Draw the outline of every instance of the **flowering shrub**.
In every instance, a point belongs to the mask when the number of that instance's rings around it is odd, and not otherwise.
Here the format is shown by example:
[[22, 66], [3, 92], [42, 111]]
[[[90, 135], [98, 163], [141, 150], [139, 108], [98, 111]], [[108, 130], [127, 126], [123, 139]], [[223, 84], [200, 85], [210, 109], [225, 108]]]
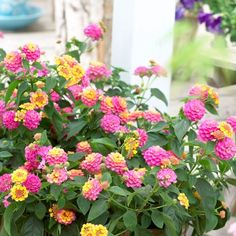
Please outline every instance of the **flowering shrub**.
[[158, 88], [148, 88], [152, 81], [166, 74], [164, 68], [152, 61], [148, 67], [138, 67], [134, 72], [141, 81], [141, 86], [131, 86], [120, 80], [120, 73], [124, 71], [118, 67], [111, 70], [101, 63], [91, 63], [86, 71], [80, 63], [81, 54], [103, 36], [103, 30], [97, 25], [90, 25], [84, 32], [89, 39], [84, 42], [74, 39], [67, 44], [67, 52], [56, 59], [56, 64], [52, 65], [42, 60], [42, 52], [39, 47], [30, 43], [12, 53], [1, 52], [1, 89], [0, 112], [1, 130], [0, 151], [1, 170], [0, 183], [2, 224], [1, 235], [47, 235], [94, 236], [121, 235], [126, 232], [132, 232], [136, 235], [151, 235], [149, 229], [157, 228], [172, 236], [180, 235], [186, 225], [194, 228], [193, 235], [201, 235], [205, 232], [223, 227], [229, 216], [229, 211], [223, 200], [223, 190], [230, 183], [235, 184], [235, 180], [226, 176], [230, 170], [236, 171], [236, 163], [234, 159], [236, 152], [236, 146], [232, 138], [236, 125], [236, 117], [231, 117], [221, 122], [204, 118], [208, 110], [215, 115], [219, 100], [217, 93], [211, 88], [205, 85], [195, 85], [189, 92], [177, 117], [171, 117], [167, 114], [161, 114], [157, 109], [149, 110], [145, 94], [150, 89], [150, 96], [158, 98], [167, 103], [165, 96]]

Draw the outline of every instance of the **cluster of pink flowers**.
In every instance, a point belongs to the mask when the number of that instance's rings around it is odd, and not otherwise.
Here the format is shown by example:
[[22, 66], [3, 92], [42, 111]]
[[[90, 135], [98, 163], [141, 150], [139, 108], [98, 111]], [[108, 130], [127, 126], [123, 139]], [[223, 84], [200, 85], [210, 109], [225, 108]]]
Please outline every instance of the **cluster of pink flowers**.
[[86, 159], [82, 161], [80, 165], [81, 169], [83, 169], [87, 171], [92, 174], [98, 174], [101, 170], [101, 165], [103, 156], [101, 154], [97, 153], [92, 153], [88, 155], [84, 158]]
[[68, 158], [67, 154], [64, 150], [60, 148], [55, 147], [51, 149], [50, 149], [47, 154], [45, 158], [46, 162], [50, 165], [65, 164], [66, 161], [67, 163]]
[[60, 185], [68, 179], [68, 174], [66, 168], [56, 168], [50, 173], [48, 173], [46, 177], [48, 182], [50, 183], [54, 183], [58, 185]]
[[86, 76], [93, 81], [105, 80], [108, 79], [111, 75], [112, 74], [111, 70], [107, 69], [106, 65], [102, 63], [98, 62], [92, 62], [94, 63], [90, 63], [89, 67], [86, 72]]
[[88, 87], [84, 88], [81, 94], [81, 100], [86, 106], [90, 107], [94, 106], [97, 102], [99, 98], [99, 94], [97, 90], [91, 87]]
[[144, 168], [140, 168], [142, 169], [138, 169], [130, 170], [126, 171], [123, 175], [124, 180], [127, 187], [136, 188], [140, 188], [142, 185], [143, 180], [142, 182], [142, 180], [146, 172], [146, 169]]
[[117, 96], [111, 97], [106, 96], [102, 98], [101, 102], [101, 106], [100, 108], [103, 113], [112, 113], [118, 115], [121, 113], [126, 112], [127, 110], [127, 103], [125, 99], [121, 97]]
[[142, 147], [145, 145], [148, 139], [148, 137], [147, 132], [143, 129], [137, 129], [138, 134], [139, 138], [138, 140], [139, 142], [139, 146]]
[[128, 170], [127, 164], [125, 159], [121, 154], [117, 152], [113, 152], [108, 155], [105, 160], [105, 164], [107, 168], [115, 172], [119, 175], [121, 175], [127, 170]]
[[7, 111], [3, 113], [3, 124], [7, 129], [12, 130], [13, 130], [19, 127], [20, 123], [17, 121], [15, 121], [16, 112], [12, 110], [11, 111]]
[[171, 169], [170, 168], [166, 168], [164, 169], [160, 169], [157, 173], [157, 178], [159, 182], [159, 185], [165, 188], [168, 188], [172, 183], [176, 183], [177, 181], [177, 176], [175, 172]]
[[118, 116], [111, 114], [106, 114], [106, 116], [105, 114], [101, 120], [101, 127], [105, 132], [110, 133], [114, 133], [119, 131], [120, 125], [120, 118]]
[[38, 60], [39, 59], [41, 55], [41, 51], [39, 47], [37, 45], [30, 43], [25, 45], [24, 45], [21, 50], [25, 55], [27, 60], [29, 61], [33, 61], [33, 62]]
[[89, 25], [84, 29], [84, 33], [87, 37], [92, 39], [93, 41], [97, 41], [103, 37], [103, 30], [99, 25], [95, 24], [91, 24]]
[[149, 77], [156, 76], [154, 77], [166, 76], [167, 74], [166, 70], [161, 66], [155, 63], [149, 67], [144, 66], [140, 66], [135, 69], [134, 74], [142, 78], [145, 77]]
[[84, 197], [85, 198], [91, 201], [95, 201], [98, 197], [101, 192], [102, 192], [103, 188], [103, 187], [99, 180], [95, 178], [91, 179], [90, 179], [83, 185], [82, 189], [82, 193]]
[[143, 114], [144, 119], [145, 119], [150, 122], [156, 123], [162, 121], [163, 121], [163, 119], [160, 113], [160, 112], [153, 110], [151, 111], [145, 111]]
[[24, 123], [23, 121], [24, 126], [28, 128], [30, 130], [32, 130], [37, 129], [40, 123], [41, 119], [41, 114], [34, 110], [30, 110], [28, 111], [27, 111], [24, 117]]
[[27, 189], [28, 190], [30, 191], [28, 192], [34, 193], [38, 193], [41, 187], [41, 181], [39, 177], [37, 175], [30, 173], [30, 175], [29, 173], [25, 182], [23, 184]]
[[11, 174], [2, 174], [4, 175], [0, 176], [0, 192], [6, 192], [10, 190], [11, 188], [12, 183]]
[[92, 153], [92, 149], [90, 145], [87, 141], [82, 141], [78, 143], [77, 142], [76, 148], [76, 152], [88, 154]]
[[15, 52], [11, 52], [7, 54], [4, 60], [4, 64], [6, 68], [6, 69], [14, 73], [17, 73], [22, 71], [23, 61], [23, 60], [22, 56], [20, 52], [14, 51]]

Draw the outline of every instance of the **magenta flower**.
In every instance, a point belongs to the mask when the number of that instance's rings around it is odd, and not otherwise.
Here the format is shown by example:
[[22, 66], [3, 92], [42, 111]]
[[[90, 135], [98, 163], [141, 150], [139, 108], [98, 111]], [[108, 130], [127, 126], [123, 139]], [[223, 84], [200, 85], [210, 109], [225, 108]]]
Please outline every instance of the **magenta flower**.
[[172, 183], [176, 183], [177, 179], [177, 175], [176, 174], [173, 170], [169, 168], [164, 168], [166, 169], [160, 169], [157, 173], [157, 178], [159, 182], [159, 185], [165, 188], [168, 188]]

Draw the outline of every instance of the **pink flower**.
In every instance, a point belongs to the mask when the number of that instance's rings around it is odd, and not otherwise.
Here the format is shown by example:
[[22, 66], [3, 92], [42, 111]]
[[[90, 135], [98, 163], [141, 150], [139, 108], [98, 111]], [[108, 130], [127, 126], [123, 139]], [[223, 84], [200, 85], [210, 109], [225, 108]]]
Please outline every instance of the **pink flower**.
[[142, 129], [137, 129], [137, 131], [139, 135], [139, 146], [142, 147], [145, 145], [148, 139], [148, 136], [146, 131]]
[[52, 91], [50, 95], [51, 97], [51, 99], [52, 101], [57, 103], [57, 101], [58, 103], [61, 97], [57, 92], [53, 91]]
[[74, 98], [76, 101], [80, 99], [82, 91], [83, 91], [83, 87], [79, 85], [75, 84], [77, 85], [75, 85], [68, 87], [68, 89], [72, 94]]
[[86, 72], [86, 76], [88, 77], [93, 81], [107, 79], [111, 76], [111, 70], [108, 70], [105, 64], [97, 62], [96, 62], [89, 64], [89, 67]]
[[39, 77], [44, 77], [48, 75], [49, 73], [48, 69], [45, 63], [41, 63], [41, 65], [42, 69], [38, 69], [32, 66], [30, 69], [30, 70], [33, 75], [37, 74], [35, 75]]
[[134, 74], [141, 77], [141, 78], [145, 76], [146, 76], [150, 77], [151, 75], [151, 74], [148, 67], [142, 66], [140, 66], [136, 68], [134, 72]]
[[206, 86], [199, 84], [197, 84], [193, 86], [189, 91], [189, 95], [192, 96], [196, 96], [202, 100], [203, 101], [205, 101], [207, 99], [208, 95], [208, 89], [207, 91], [208, 86]]
[[233, 158], [236, 154], [236, 146], [233, 140], [229, 138], [225, 138], [225, 139], [218, 141], [215, 147], [215, 152], [218, 157], [223, 160], [228, 160]]
[[10, 190], [11, 188], [12, 181], [11, 176], [10, 174], [2, 174], [4, 175], [0, 176], [0, 192], [6, 192]]
[[124, 180], [127, 187], [136, 188], [140, 188], [142, 185], [142, 179], [145, 174], [146, 170], [144, 169], [139, 169], [137, 170], [130, 170], [126, 171], [123, 175]]
[[7, 111], [3, 113], [3, 123], [6, 128], [10, 130], [12, 130], [18, 128], [20, 124], [19, 122], [15, 121], [15, 113], [16, 115], [15, 111]]
[[24, 118], [24, 123], [23, 121], [24, 126], [30, 130], [32, 130], [37, 129], [39, 125], [41, 120], [41, 116], [39, 112], [32, 110], [28, 110], [30, 111], [27, 111]]
[[52, 173], [48, 174], [47, 175], [46, 177], [48, 182], [50, 183], [54, 183], [58, 185], [60, 185], [68, 179], [68, 177], [67, 170], [64, 168], [56, 168], [54, 169], [53, 169]]
[[67, 154], [64, 150], [60, 148], [55, 147], [51, 149], [50, 149], [47, 154], [45, 158], [47, 163], [50, 165], [63, 164], [66, 162], [67, 162], [68, 157]]
[[34, 193], [38, 193], [40, 190], [41, 186], [41, 182], [40, 178], [36, 175], [32, 174], [29, 174], [27, 177], [26, 182], [25, 180], [24, 185], [27, 189], [28, 190], [30, 191], [28, 192]]
[[100, 172], [101, 168], [101, 165], [103, 156], [101, 154], [97, 153], [92, 153], [88, 155], [87, 155], [83, 161], [81, 162], [80, 167], [85, 170], [92, 174], [96, 174]]
[[22, 65], [23, 67], [22, 60], [22, 56], [19, 52], [15, 51], [16, 52], [7, 53], [7, 54], [4, 60], [4, 64], [6, 68], [6, 69], [12, 72], [17, 73], [21, 71], [22, 71]]
[[84, 141], [77, 143], [76, 148], [76, 152], [80, 152], [88, 154], [92, 153], [92, 149], [90, 145], [87, 141]]
[[119, 153], [117, 152], [112, 152], [106, 157], [105, 162], [106, 167], [111, 170], [115, 172], [119, 175], [121, 175], [128, 169], [127, 164], [124, 157]]
[[152, 75], [159, 76], [166, 76], [167, 75], [167, 71], [161, 66], [159, 65], [155, 65], [150, 68], [152, 73]]
[[206, 110], [203, 102], [199, 100], [195, 99], [189, 101], [184, 105], [183, 109], [185, 116], [191, 121], [198, 121], [202, 119], [206, 112]]
[[169, 187], [172, 183], [176, 183], [177, 181], [177, 176], [175, 172], [171, 169], [167, 168], [163, 169], [160, 169], [157, 173], [157, 178], [159, 182], [159, 185], [165, 188]]
[[90, 107], [94, 106], [97, 102], [99, 98], [99, 94], [95, 89], [91, 87], [88, 87], [84, 89], [81, 95], [81, 100], [86, 106]]
[[96, 178], [88, 180], [83, 186], [82, 189], [82, 193], [84, 197], [85, 198], [91, 201], [95, 201], [98, 197], [100, 193], [101, 193], [103, 189], [101, 184]]
[[234, 132], [236, 133], [236, 116], [232, 116], [227, 119], [227, 123], [230, 124]]
[[143, 152], [143, 156], [146, 162], [150, 167], [159, 166], [163, 165], [164, 161], [169, 159], [170, 156], [168, 152], [162, 148], [158, 146], [152, 146]]
[[37, 157], [38, 159], [38, 152], [40, 147], [36, 144], [33, 143], [25, 147], [25, 157], [27, 161], [35, 166], [36, 169], [39, 163]]
[[229, 234], [232, 234], [232, 236], [236, 236], [236, 222], [231, 224], [230, 225], [228, 231]]
[[90, 38], [94, 41], [96, 41], [100, 39], [100, 37], [101, 39], [103, 35], [103, 31], [102, 29], [99, 25], [95, 24], [91, 24], [87, 26], [84, 30], [84, 34], [89, 38]]
[[34, 44], [30, 43], [25, 45], [24, 45], [22, 49], [21, 49], [22, 51], [25, 55], [27, 60], [30, 61], [36, 61], [40, 58], [41, 54], [41, 52], [38, 46]]
[[214, 134], [214, 132], [218, 130], [218, 123], [214, 120], [207, 119], [203, 121], [202, 121], [200, 125], [199, 124], [198, 133], [198, 137], [200, 141], [206, 142], [211, 141], [215, 139]]
[[120, 120], [118, 116], [110, 114], [107, 114], [106, 116], [105, 114], [101, 120], [101, 128], [107, 133], [114, 133], [118, 131], [120, 126]]
[[120, 97], [118, 96], [114, 96], [113, 98], [112, 96], [113, 112], [115, 114], [119, 114], [126, 111], [127, 109], [127, 103], [125, 99], [125, 98]]
[[157, 123], [155, 122], [159, 122], [163, 120], [161, 114], [157, 111], [153, 110], [155, 111], [145, 111], [143, 115], [144, 115], [144, 119], [145, 119], [150, 122]]

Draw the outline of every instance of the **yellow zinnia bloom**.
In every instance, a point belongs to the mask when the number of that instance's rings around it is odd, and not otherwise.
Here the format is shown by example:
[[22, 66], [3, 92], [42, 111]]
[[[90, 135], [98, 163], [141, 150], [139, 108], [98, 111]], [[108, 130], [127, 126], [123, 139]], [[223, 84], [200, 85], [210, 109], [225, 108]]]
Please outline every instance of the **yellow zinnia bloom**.
[[20, 185], [16, 184], [18, 185], [14, 185], [11, 189], [10, 191], [11, 197], [12, 199], [16, 201], [24, 201], [28, 196], [29, 191], [27, 189], [25, 186]]

